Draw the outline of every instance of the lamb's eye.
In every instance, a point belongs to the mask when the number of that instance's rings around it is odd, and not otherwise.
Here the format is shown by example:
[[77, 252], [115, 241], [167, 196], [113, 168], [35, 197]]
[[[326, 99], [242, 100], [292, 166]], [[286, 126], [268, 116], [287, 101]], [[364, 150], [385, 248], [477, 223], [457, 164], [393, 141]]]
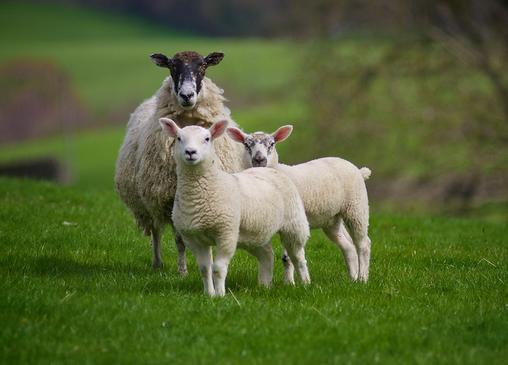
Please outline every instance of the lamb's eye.
[[179, 142], [181, 142], [181, 139], [178, 135], [177, 140]]
[[210, 137], [206, 137], [205, 140], [207, 142], [211, 141], [210, 140]]

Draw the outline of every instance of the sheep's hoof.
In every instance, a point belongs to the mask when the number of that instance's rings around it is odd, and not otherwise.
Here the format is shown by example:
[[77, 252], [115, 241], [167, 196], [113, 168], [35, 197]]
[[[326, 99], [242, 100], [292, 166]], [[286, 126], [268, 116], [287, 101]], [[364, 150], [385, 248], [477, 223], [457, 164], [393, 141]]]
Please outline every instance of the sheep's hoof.
[[178, 267], [178, 273], [182, 276], [184, 277], [188, 275], [188, 271], [186, 267]]
[[152, 268], [154, 271], [161, 270], [163, 269], [164, 265], [162, 261], [156, 261], [152, 263]]
[[363, 283], [367, 283], [368, 279], [368, 276], [363, 275], [365, 276], [360, 275], [357, 281]]

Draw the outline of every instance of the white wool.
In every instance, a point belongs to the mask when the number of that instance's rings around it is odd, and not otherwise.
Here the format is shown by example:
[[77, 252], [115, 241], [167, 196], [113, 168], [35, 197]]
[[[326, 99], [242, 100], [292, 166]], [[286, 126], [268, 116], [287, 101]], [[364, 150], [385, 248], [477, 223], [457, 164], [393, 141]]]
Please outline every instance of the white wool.
[[[178, 178], [175, 202], [172, 213], [173, 224], [196, 257], [203, 279], [205, 294], [221, 296], [225, 294], [225, 280], [229, 263], [237, 247], [245, 249], [259, 260], [259, 280], [262, 285], [270, 286], [273, 270], [273, 253], [271, 245], [271, 238], [275, 233], [280, 233], [282, 243], [296, 264], [304, 283], [310, 282], [304, 254], [304, 247], [309, 235], [309, 228], [301, 199], [295, 186], [287, 176], [275, 169], [263, 168], [252, 168], [239, 173], [232, 174], [219, 169], [213, 148], [207, 152], [202, 142], [209, 130], [196, 127], [187, 127], [178, 132], [181, 138], [179, 150], [175, 151], [176, 169]], [[196, 151], [195, 156], [202, 158], [198, 165], [190, 165], [184, 162], [185, 148]], [[213, 244], [217, 246], [212, 265], [210, 248]]]
[[[172, 77], [168, 77], [163, 82], [162, 86], [154, 95], [139, 106], [131, 116], [127, 126], [126, 135], [116, 164], [115, 187], [121, 199], [133, 213], [139, 227], [147, 234], [152, 234], [153, 266], [158, 267], [162, 265], [160, 250], [160, 235], [164, 224], [171, 223], [170, 214], [173, 204], [176, 188], [175, 163], [173, 159], [173, 146], [174, 140], [162, 132], [158, 121], [162, 116], [172, 118], [182, 127], [188, 125], [199, 125], [207, 127], [222, 119], [228, 120], [229, 125], [236, 125], [231, 119], [229, 110], [224, 104], [223, 90], [219, 89], [211, 80], [205, 77], [202, 81], [202, 88], [199, 94], [196, 106], [191, 110], [183, 110], [172, 91], [173, 85]], [[242, 163], [243, 147], [223, 136], [214, 142], [216, 150], [218, 167], [230, 172], [242, 171], [246, 166]], [[179, 251], [179, 272], [186, 272], [186, 266], [183, 243], [176, 238]]]
[[[359, 169], [348, 161], [335, 157], [322, 158], [291, 166], [279, 163], [277, 152], [274, 145], [272, 152], [267, 156], [268, 167], [272, 167], [286, 174], [296, 185], [305, 207], [305, 211], [311, 228], [321, 228], [325, 233], [342, 251], [352, 280], [368, 281], [371, 242], [368, 236], [369, 212], [368, 196], [365, 181], [371, 174], [371, 170], [365, 167]], [[291, 280], [293, 271], [290, 260], [284, 258], [286, 280]], [[242, 160], [250, 160], [248, 151], [244, 149], [245, 154]]]

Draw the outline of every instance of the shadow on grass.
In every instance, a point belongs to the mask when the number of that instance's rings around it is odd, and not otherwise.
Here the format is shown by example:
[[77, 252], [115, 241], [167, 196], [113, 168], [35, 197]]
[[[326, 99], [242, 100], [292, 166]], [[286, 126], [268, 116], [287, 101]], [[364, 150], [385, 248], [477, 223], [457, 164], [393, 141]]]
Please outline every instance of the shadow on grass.
[[[162, 294], [174, 292], [187, 293], [193, 294], [202, 293], [202, 285], [201, 278], [197, 275], [189, 275], [185, 278], [176, 272], [176, 268], [167, 267], [162, 270], [155, 271], [148, 265], [142, 265], [123, 263], [111, 263], [107, 264], [95, 263], [85, 263], [66, 258], [46, 256], [36, 258], [28, 259], [25, 266], [26, 271], [36, 276], [54, 278], [71, 277], [74, 279], [82, 277], [84, 281], [94, 277], [99, 277], [99, 281], [108, 282], [112, 276], [119, 284], [118, 291], [126, 291], [141, 292], [145, 294]], [[117, 280], [119, 276], [123, 276], [124, 279]]]
[[28, 270], [35, 275], [42, 276], [52, 276], [56, 277], [67, 276], [93, 276], [99, 274], [115, 274], [119, 273], [128, 274], [146, 274], [151, 269], [129, 264], [119, 263], [110, 264], [88, 263], [79, 262], [71, 259], [47, 256], [35, 258], [28, 262]]

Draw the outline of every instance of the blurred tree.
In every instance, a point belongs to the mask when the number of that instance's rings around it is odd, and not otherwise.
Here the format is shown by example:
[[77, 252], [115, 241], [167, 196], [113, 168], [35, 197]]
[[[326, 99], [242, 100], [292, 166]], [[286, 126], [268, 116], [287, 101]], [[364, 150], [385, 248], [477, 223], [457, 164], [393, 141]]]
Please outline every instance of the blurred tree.
[[[500, 192], [506, 197], [506, 190], [486, 189], [492, 176], [498, 180], [508, 176], [506, 161], [508, 142], [508, 64], [507, 1], [400, 0], [360, 1], [323, 1], [308, 2], [297, 0], [290, 13], [289, 23], [297, 36], [307, 38], [306, 56], [302, 58], [302, 85], [307, 85], [307, 102], [313, 122], [319, 127], [311, 150], [303, 148], [296, 152], [295, 159], [302, 160], [325, 154], [335, 153], [356, 161], [376, 164], [377, 180], [393, 181], [391, 192], [396, 198], [403, 195], [400, 177], [410, 182], [411, 196], [416, 199], [418, 191], [434, 202], [452, 200], [463, 208], [481, 194], [493, 196]], [[374, 50], [363, 48], [361, 40], [355, 43], [356, 53], [347, 52], [349, 35], [363, 31], [364, 38], [377, 39], [381, 46]], [[425, 193], [422, 184], [429, 187]]]

